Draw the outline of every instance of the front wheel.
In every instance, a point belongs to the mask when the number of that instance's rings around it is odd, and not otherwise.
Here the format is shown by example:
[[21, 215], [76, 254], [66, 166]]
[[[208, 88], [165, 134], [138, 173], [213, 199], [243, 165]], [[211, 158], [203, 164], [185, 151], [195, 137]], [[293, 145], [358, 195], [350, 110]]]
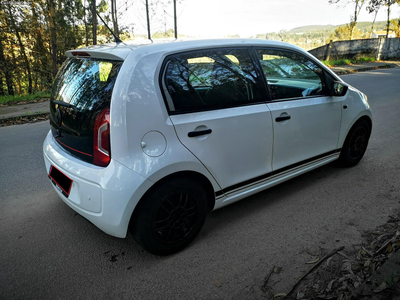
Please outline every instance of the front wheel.
[[349, 132], [343, 145], [339, 159], [339, 163], [343, 166], [348, 167], [354, 166], [359, 163], [363, 156], [367, 148], [369, 139], [371, 132], [371, 128], [365, 120], [360, 120], [351, 128]]
[[155, 186], [145, 195], [138, 205], [132, 217], [131, 226], [131, 231], [136, 242], [149, 252], [158, 255], [168, 255], [179, 251], [193, 241], [200, 231], [204, 223], [207, 211], [206, 202], [206, 193], [200, 184], [195, 181], [188, 178], [173, 178]]

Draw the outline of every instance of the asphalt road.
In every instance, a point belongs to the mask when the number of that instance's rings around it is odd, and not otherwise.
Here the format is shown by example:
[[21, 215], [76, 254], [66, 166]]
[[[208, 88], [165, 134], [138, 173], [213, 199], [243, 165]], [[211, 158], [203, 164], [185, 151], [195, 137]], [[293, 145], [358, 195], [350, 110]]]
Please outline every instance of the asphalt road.
[[120, 239], [106, 235], [70, 209], [58, 198], [47, 178], [42, 156], [42, 143], [49, 128], [48, 122], [0, 128], [0, 299], [260, 299], [266, 296], [261, 288], [265, 278], [273, 266], [282, 267], [281, 274], [275, 275], [279, 282], [274, 286], [275, 292], [286, 292], [311, 265], [305, 265], [324, 249], [328, 251], [340, 246], [350, 249], [362, 241], [361, 233], [386, 222], [388, 216], [400, 207], [400, 153], [400, 68], [345, 75], [344, 79], [367, 94], [375, 117], [370, 145], [364, 158], [356, 168], [343, 169], [328, 165], [210, 214], [202, 231], [193, 244], [182, 252], [168, 257], [157, 257], [144, 252], [136, 245], [131, 237]]

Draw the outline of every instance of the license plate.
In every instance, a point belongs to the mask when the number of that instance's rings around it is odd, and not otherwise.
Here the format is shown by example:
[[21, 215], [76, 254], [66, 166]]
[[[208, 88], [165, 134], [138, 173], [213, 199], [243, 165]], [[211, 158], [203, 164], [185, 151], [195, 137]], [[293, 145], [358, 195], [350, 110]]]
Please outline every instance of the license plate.
[[68, 197], [70, 193], [72, 185], [73, 180], [72, 180], [67, 176], [55, 167], [51, 166], [49, 174], [49, 177], [54, 185], [61, 189], [62, 194], [66, 197]]

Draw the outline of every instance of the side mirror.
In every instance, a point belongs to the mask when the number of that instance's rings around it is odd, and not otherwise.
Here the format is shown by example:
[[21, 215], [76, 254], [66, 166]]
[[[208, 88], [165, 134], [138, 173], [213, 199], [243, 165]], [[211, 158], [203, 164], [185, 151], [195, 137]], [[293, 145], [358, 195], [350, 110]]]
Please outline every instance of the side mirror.
[[348, 89], [348, 85], [345, 84], [341, 82], [337, 81], [336, 81], [332, 83], [331, 92], [331, 96], [344, 96], [346, 93]]

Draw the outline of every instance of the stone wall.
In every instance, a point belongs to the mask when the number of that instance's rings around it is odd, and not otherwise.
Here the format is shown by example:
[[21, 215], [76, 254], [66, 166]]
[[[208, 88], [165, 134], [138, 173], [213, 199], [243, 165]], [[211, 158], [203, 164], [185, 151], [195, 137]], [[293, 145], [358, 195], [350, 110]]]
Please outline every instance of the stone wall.
[[341, 41], [333, 42], [324, 46], [310, 50], [309, 52], [316, 57], [321, 60], [325, 60], [343, 58], [351, 58], [359, 54], [365, 54], [374, 56], [378, 59], [389, 59], [400, 58], [400, 38], [392, 38], [384, 39], [381, 38], [377, 39], [366, 39], [345, 41]]

